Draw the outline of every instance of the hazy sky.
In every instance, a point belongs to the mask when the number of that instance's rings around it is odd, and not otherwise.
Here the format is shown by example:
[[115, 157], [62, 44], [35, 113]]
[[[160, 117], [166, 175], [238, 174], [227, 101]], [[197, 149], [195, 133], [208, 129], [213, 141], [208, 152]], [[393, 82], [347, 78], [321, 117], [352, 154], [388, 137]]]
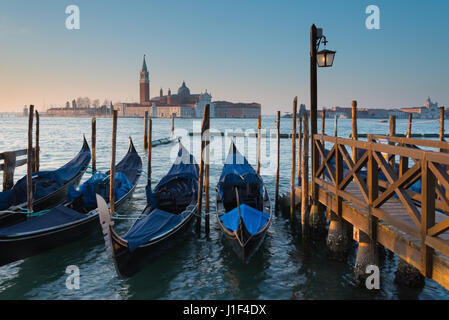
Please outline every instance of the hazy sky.
[[[304, 1], [220, 0], [160, 0], [124, 1], [0, 0], [0, 111], [19, 110], [26, 104], [35, 104], [40, 110], [51, 105], [63, 106], [66, 101], [80, 96], [126, 102], [138, 100], [138, 82], [143, 54], [147, 54], [151, 84], [151, 96], [158, 96], [160, 87], [176, 91], [184, 79], [193, 94], [208, 89], [215, 100], [223, 100], [262, 103], [262, 114], [273, 114], [276, 110], [289, 111], [294, 95], [298, 96], [300, 102], [309, 105], [309, 31], [312, 23], [323, 28], [329, 42], [327, 48], [337, 50], [334, 68], [318, 69], [319, 106], [348, 106], [353, 99], [357, 99], [361, 107], [421, 106], [429, 95], [441, 105], [449, 106], [449, 92], [448, 87], [449, 65], [449, 0], [424, 1], [420, 0], [339, 0]], [[68, 5], [78, 5], [81, 13], [81, 30], [66, 30], [65, 23], [67, 16], [65, 10]], [[367, 15], [364, 11], [368, 5], [377, 5], [380, 9], [380, 30], [369, 30], [364, 26]]]

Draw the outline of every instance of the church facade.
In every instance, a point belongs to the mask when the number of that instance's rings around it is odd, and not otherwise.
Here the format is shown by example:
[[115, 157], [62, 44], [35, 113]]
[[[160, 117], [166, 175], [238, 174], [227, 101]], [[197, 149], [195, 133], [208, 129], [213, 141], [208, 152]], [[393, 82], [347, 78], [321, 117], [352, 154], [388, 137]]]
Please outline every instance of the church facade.
[[150, 98], [150, 79], [145, 57], [145, 55], [140, 74], [140, 99], [139, 103], [122, 103], [116, 104], [116, 107], [123, 116], [134, 117], [140, 117], [144, 116], [147, 110], [152, 117], [164, 118], [168, 118], [172, 116], [186, 118], [202, 117], [203, 109], [206, 104], [210, 105], [211, 118], [215, 116], [215, 110], [210, 93], [206, 92], [198, 94], [191, 94], [184, 80], [176, 93], [172, 94], [170, 88], [165, 96], [162, 87], [157, 97]]
[[165, 95], [163, 89], [161, 88], [158, 96], [151, 98], [150, 83], [150, 78], [145, 56], [144, 57], [139, 81], [140, 89], [140, 99], [139, 103], [118, 103], [114, 105], [115, 109], [119, 110], [119, 115], [127, 117], [143, 117], [147, 110], [152, 117], [164, 118], [168, 118], [173, 115], [179, 118], [201, 118], [206, 104], [210, 104], [210, 117], [232, 117], [249, 118], [258, 117], [261, 112], [261, 105], [256, 103], [240, 103], [236, 104], [224, 101], [218, 102], [219, 106], [219, 111], [217, 114], [215, 104], [212, 100], [211, 94], [206, 91], [199, 94], [193, 94], [192, 95], [184, 80], [177, 91], [173, 95], [170, 88]]

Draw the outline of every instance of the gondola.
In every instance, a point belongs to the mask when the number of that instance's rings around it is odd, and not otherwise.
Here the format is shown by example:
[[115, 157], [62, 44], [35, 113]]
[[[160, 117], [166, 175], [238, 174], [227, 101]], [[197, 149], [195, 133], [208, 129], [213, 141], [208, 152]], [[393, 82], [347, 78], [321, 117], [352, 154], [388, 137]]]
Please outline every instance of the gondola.
[[162, 178], [152, 192], [151, 185], [147, 185], [147, 206], [126, 234], [122, 237], [114, 230], [106, 203], [102, 197], [97, 194], [97, 199], [100, 216], [100, 221], [103, 231], [108, 256], [114, 260], [115, 268], [120, 277], [130, 277], [141, 269], [142, 265], [163, 253], [174, 244], [175, 239], [188, 227], [197, 209], [198, 175], [199, 170], [194, 158], [180, 143], [177, 157], [168, 173]]
[[[70, 186], [77, 187], [91, 160], [91, 151], [85, 138], [84, 137], [83, 145], [79, 153], [69, 162], [57, 170], [51, 171], [40, 171], [32, 174], [33, 206], [33, 211], [38, 212], [55, 207], [65, 202], [67, 193]], [[0, 227], [4, 227], [27, 220], [27, 198], [26, 193], [27, 189], [26, 176], [17, 181], [11, 190], [0, 192]]]
[[[0, 229], [0, 266], [35, 255], [53, 248], [60, 246], [89, 234], [93, 229], [98, 227], [98, 214], [96, 196], [97, 192], [109, 199], [109, 171], [104, 174], [96, 173], [80, 187], [79, 191], [73, 190], [69, 193], [68, 198], [73, 197], [67, 204], [55, 207], [47, 213], [24, 222], [19, 223], [12, 226]], [[142, 161], [134, 147], [132, 140], [126, 156], [116, 165], [116, 174], [115, 207], [118, 207], [130, 198], [137, 184], [142, 168]]]
[[240, 259], [246, 263], [248, 262], [264, 241], [265, 235], [270, 225], [272, 217], [272, 209], [270, 200], [262, 179], [255, 171], [244, 156], [240, 154], [233, 142], [231, 142], [231, 146], [218, 183], [216, 189], [217, 194], [216, 199], [217, 220], [220, 228], [224, 234], [226, 239], [230, 242], [232, 248]]

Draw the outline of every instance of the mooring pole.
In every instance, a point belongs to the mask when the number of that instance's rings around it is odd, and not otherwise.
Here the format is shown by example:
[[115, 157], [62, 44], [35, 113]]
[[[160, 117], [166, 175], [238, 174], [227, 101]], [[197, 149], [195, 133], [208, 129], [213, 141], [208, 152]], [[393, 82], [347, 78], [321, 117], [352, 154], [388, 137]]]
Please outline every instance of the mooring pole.
[[209, 110], [209, 104], [207, 104], [204, 109], [203, 114], [202, 124], [201, 131], [201, 150], [200, 159], [199, 176], [198, 197], [197, 206], [198, 208], [197, 213], [197, 217], [196, 230], [198, 235], [202, 234], [201, 233], [201, 227], [202, 209], [203, 189], [204, 163], [205, 158], [204, 157], [204, 153], [206, 144], [205, 133], [207, 129], [207, 122]]
[[40, 155], [39, 136], [39, 113], [36, 109], [35, 113], [36, 121], [36, 125], [35, 144], [34, 163], [34, 171], [37, 172], [39, 171], [40, 161]]
[[115, 211], [115, 172], [116, 150], [116, 146], [117, 124], [117, 110], [113, 110], [112, 136], [111, 156], [110, 173], [110, 202], [109, 200], [110, 208], [110, 215], [113, 216]]
[[145, 111], [144, 120], [144, 149], [147, 149], [148, 147], [148, 111]]
[[27, 184], [27, 210], [30, 215], [33, 211], [33, 192], [32, 183], [33, 161], [33, 138], [32, 140], [33, 127], [34, 105], [30, 105], [28, 117], [28, 137], [27, 160], [27, 174], [26, 178]]
[[321, 128], [321, 132], [324, 137], [325, 134], [325, 122], [326, 114], [326, 110], [324, 107], [322, 110], [322, 119]]
[[275, 187], [275, 205], [276, 209], [275, 211], [277, 212], [279, 196], [279, 178], [280, 158], [280, 111], [277, 111], [276, 132], [277, 145], [276, 162], [276, 166]]
[[172, 112], [171, 119], [171, 135], [173, 139], [174, 136], [174, 118], [175, 114], [173, 113]]
[[151, 184], [152, 168], [151, 164], [152, 158], [152, 120], [151, 115], [148, 120], [148, 158], [147, 181], [147, 185], [149, 185], [151, 190]]
[[308, 228], [309, 216], [309, 163], [309, 131], [308, 116], [306, 111], [303, 116], [303, 139], [302, 162], [302, 173], [301, 196], [301, 220], [303, 235], [303, 237], [306, 237], [306, 232]]
[[209, 184], [209, 178], [210, 164], [209, 166], [210, 158], [210, 106], [208, 107], [207, 118], [207, 127], [206, 131], [205, 158], [205, 232], [207, 236], [209, 235], [210, 231], [210, 220], [209, 197], [210, 199], [209, 192], [210, 191]]
[[[389, 136], [392, 137], [396, 135], [396, 117], [392, 115], [390, 115], [389, 118]], [[390, 165], [394, 168], [395, 164], [395, 157], [393, 154], [389, 154], [388, 156]], [[389, 144], [395, 144], [390, 142]]]
[[338, 135], [338, 122], [336, 114], [334, 117], [334, 136], [337, 137]]
[[92, 156], [92, 171], [94, 175], [96, 171], [96, 117], [94, 117], [92, 118], [91, 129], [91, 138]]
[[301, 116], [299, 117], [298, 118], [298, 167], [297, 165], [298, 170], [297, 174], [298, 180], [298, 187], [302, 185], [301, 176], [302, 169], [301, 171], [302, 163], [302, 147], [303, 133], [302, 135], [303, 129], [302, 116]]
[[445, 113], [445, 109], [444, 107], [440, 107], [440, 130], [439, 139], [440, 141], [444, 141], [444, 132], [445, 130], [444, 125]]
[[[358, 140], [357, 121], [357, 102], [358, 101], [354, 100], [352, 102], [352, 140]], [[356, 162], [357, 164], [357, 150], [354, 146], [352, 149], [352, 155], [354, 165]]]
[[411, 137], [412, 123], [412, 114], [413, 113], [409, 112], [408, 117], [408, 128], [406, 137], [409, 138]]
[[297, 103], [297, 97], [295, 97], [293, 103], [292, 126], [292, 132], [291, 141], [292, 145], [291, 156], [291, 170], [290, 193], [290, 219], [294, 220], [295, 208], [295, 182], [296, 174], [295, 176], [296, 162], [296, 125]]
[[257, 133], [257, 168], [256, 170], [259, 175], [260, 173], [260, 153], [261, 135], [261, 115], [258, 116]]

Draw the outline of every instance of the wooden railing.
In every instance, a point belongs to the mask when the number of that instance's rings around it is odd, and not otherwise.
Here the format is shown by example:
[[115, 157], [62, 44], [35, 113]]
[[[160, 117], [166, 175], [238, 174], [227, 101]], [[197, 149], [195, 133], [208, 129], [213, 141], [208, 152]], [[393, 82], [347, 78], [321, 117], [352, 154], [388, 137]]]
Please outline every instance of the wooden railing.
[[[21, 150], [13, 151], [9, 151], [0, 153], [0, 162], [2, 159], [2, 163], [0, 163], [0, 171], [3, 171], [3, 191], [8, 190], [12, 188], [14, 184], [14, 174], [15, 168], [23, 165], [27, 164], [27, 149], [23, 149]], [[39, 148], [33, 148], [33, 163], [32, 167], [35, 172], [39, 170], [38, 166], [39, 160], [38, 161], [39, 153]], [[18, 158], [25, 156], [25, 158], [20, 159]]]
[[[352, 206], [367, 214], [369, 221], [368, 235], [371, 241], [376, 241], [379, 220], [405, 233], [420, 243], [421, 262], [419, 271], [431, 278], [434, 251], [449, 257], [449, 237], [441, 238], [449, 229], [449, 218], [446, 214], [449, 203], [446, 193], [449, 189], [449, 154], [415, 148], [421, 146], [438, 149], [449, 149], [448, 143], [444, 142], [383, 136], [374, 135], [368, 137], [368, 141], [361, 141], [315, 134], [312, 141], [318, 153], [319, 162], [316, 172], [312, 173], [316, 184], [334, 194], [336, 201], [336, 214], [342, 216], [342, 201], [350, 202]], [[352, 183], [357, 186], [358, 197], [353, 190], [349, 192], [345, 189]], [[357, 149], [357, 158], [354, 160], [347, 148]], [[394, 197], [398, 197], [395, 203], [396, 209], [387, 203]], [[384, 139], [393, 144], [376, 143], [380, 139]], [[397, 214], [399, 210], [411, 219], [406, 219]], [[325, 143], [332, 146], [329, 151], [324, 148]], [[400, 159], [399, 163], [395, 162], [395, 157]], [[421, 190], [416, 190], [420, 182]]]

